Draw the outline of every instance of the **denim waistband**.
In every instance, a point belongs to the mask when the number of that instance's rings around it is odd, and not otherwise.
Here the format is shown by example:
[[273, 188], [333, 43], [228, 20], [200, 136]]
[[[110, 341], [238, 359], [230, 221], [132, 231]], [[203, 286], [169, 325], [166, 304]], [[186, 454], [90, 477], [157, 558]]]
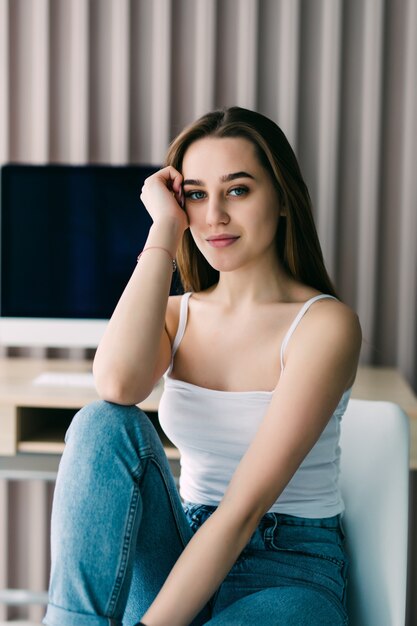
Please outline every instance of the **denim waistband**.
[[[273, 521], [278, 525], [285, 525], [302, 526], [315, 528], [342, 529], [342, 514], [338, 514], [334, 516], [322, 518], [310, 518], [295, 516], [274, 512], [268, 512], [261, 518], [260, 525]], [[182, 505], [188, 518], [200, 525], [217, 509], [217, 505], [212, 505], [193, 503], [186, 501]]]

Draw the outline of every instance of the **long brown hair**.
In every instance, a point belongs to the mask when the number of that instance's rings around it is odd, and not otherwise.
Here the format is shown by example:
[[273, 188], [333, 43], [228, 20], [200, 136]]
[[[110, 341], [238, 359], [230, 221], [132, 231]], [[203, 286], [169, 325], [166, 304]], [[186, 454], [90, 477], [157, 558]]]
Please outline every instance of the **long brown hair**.
[[[238, 107], [233, 107], [206, 114], [183, 130], [170, 145], [166, 158], [166, 164], [171, 165], [181, 172], [184, 155], [189, 146], [197, 140], [208, 136], [219, 137], [239, 137], [249, 140], [254, 146], [260, 162], [269, 174], [276, 188], [281, 203], [285, 210], [285, 214], [278, 227], [276, 237], [276, 244], [280, 261], [287, 273], [298, 281], [325, 293], [336, 295], [335, 290], [326, 270], [312, 212], [310, 196], [294, 153], [282, 130], [270, 119], [256, 112]], [[219, 279], [219, 272], [210, 265], [197, 247], [188, 228], [184, 234], [177, 255], [178, 267], [182, 284], [186, 291], [201, 291], [217, 283]]]

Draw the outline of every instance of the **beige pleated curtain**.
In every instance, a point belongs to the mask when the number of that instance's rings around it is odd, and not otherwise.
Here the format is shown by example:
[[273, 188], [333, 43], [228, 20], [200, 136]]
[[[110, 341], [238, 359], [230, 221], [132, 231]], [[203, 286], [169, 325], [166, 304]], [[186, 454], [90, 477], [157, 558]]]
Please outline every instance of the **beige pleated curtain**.
[[417, 391], [416, 351], [417, 344], [417, 0], [0, 0], [0, 162], [127, 163], [161, 163], [168, 142], [183, 125], [213, 107], [235, 104], [257, 109], [279, 122], [298, 154], [315, 205], [315, 216], [328, 268], [343, 298], [359, 312], [364, 332], [362, 362], [398, 367]]

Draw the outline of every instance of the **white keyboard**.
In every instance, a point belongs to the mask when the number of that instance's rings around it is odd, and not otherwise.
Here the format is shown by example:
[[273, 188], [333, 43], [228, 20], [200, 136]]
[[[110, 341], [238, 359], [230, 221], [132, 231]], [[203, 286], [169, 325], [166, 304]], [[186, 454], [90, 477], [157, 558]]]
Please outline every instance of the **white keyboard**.
[[59, 372], [47, 371], [42, 373], [32, 380], [32, 384], [38, 386], [51, 386], [74, 387], [89, 388], [93, 389], [95, 387], [94, 382], [93, 374], [89, 372]]

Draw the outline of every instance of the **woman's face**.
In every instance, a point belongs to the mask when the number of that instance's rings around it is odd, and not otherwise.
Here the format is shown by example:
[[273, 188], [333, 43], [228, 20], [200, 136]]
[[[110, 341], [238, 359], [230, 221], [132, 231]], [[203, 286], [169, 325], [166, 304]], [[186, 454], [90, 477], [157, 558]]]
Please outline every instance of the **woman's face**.
[[229, 271], [270, 258], [271, 263], [276, 263], [275, 237], [278, 224], [280, 209], [278, 195], [270, 176], [258, 160], [254, 146], [250, 141], [243, 138], [222, 138], [206, 137], [191, 144], [184, 156], [182, 169], [186, 211], [189, 219], [191, 233], [198, 248], [212, 266], [219, 271]]

